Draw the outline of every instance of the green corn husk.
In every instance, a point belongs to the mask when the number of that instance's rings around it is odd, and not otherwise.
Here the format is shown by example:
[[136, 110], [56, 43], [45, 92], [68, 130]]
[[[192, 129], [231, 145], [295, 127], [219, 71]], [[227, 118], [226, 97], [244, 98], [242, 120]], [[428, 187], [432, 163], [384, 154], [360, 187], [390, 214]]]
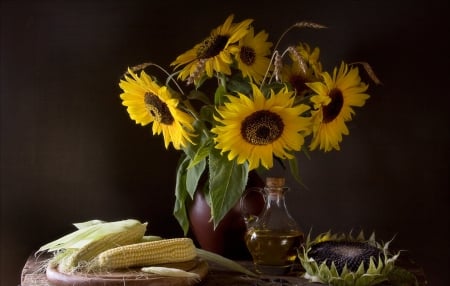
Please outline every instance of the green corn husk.
[[211, 252], [201, 249], [197, 248], [197, 254], [199, 257], [204, 259], [218, 264], [224, 267], [233, 271], [239, 272], [253, 277], [257, 277], [259, 275], [249, 270], [238, 263], [230, 259], [224, 257], [215, 253]]
[[36, 254], [46, 251], [55, 253], [53, 257], [47, 261], [48, 266], [56, 268], [63, 272], [73, 272], [89, 265], [91, 259], [100, 252], [112, 247], [126, 243], [136, 243], [142, 239], [146, 230], [147, 223], [142, 223], [137, 220], [132, 219], [110, 222], [105, 222], [98, 220], [93, 220], [74, 224], [77, 230], [62, 237], [46, 244], [40, 247]]
[[37, 252], [38, 253], [46, 251], [51, 252], [63, 250], [68, 249], [79, 249], [92, 242], [99, 239], [104, 236], [111, 233], [118, 232], [131, 227], [137, 224], [142, 224], [138, 220], [130, 219], [118, 221], [110, 222], [103, 222], [98, 220], [94, 220], [80, 223], [73, 224], [79, 229], [62, 237], [58, 239], [41, 246]]
[[142, 241], [143, 242], [147, 242], [160, 240], [164, 239], [160, 236], [152, 235], [145, 235], [147, 236], [143, 236]]
[[97, 225], [103, 223], [105, 223], [105, 221], [94, 219], [95, 220], [85, 221], [87, 222], [73, 223], [73, 224], [77, 229], [81, 229], [92, 226], [93, 225]]
[[159, 275], [171, 277], [177, 277], [186, 278], [190, 280], [195, 283], [200, 282], [201, 278], [199, 274], [192, 272], [185, 271], [180, 269], [167, 267], [152, 266], [150, 267], [145, 267], [141, 268], [141, 271], [148, 273], [158, 274]]

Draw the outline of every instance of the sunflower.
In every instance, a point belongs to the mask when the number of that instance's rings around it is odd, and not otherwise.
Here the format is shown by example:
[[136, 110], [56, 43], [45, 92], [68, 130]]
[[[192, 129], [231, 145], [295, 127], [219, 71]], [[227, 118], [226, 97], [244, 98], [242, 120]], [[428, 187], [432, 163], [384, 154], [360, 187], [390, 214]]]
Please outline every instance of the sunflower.
[[304, 143], [304, 136], [310, 125], [310, 119], [300, 116], [310, 108], [306, 105], [293, 106], [294, 99], [293, 93], [284, 88], [277, 93], [271, 91], [270, 97], [266, 99], [259, 88], [252, 84], [253, 98], [239, 92], [237, 96], [227, 95], [229, 101], [217, 109], [219, 116], [214, 116], [218, 123], [211, 131], [217, 135], [214, 139], [216, 143], [216, 148], [221, 149], [221, 153], [229, 151], [228, 157], [230, 161], [236, 158], [239, 165], [248, 161], [250, 170], [257, 168], [260, 164], [269, 170], [273, 165], [273, 156], [285, 159], [293, 159], [292, 151], [299, 151]]
[[362, 230], [356, 237], [351, 233], [332, 233], [330, 231], [318, 235], [314, 240], [308, 235], [306, 241], [298, 251], [298, 257], [304, 270], [303, 277], [311, 282], [329, 285], [344, 286], [363, 286], [380, 285], [381, 282], [386, 281], [388, 285], [417, 285], [417, 279], [414, 274], [401, 267], [395, 265], [400, 253], [391, 253], [389, 247], [392, 240], [385, 243], [382, 243], [375, 240], [375, 233], [372, 233], [370, 237], [366, 238]]
[[312, 89], [315, 93], [311, 98], [315, 110], [312, 112], [313, 128], [313, 137], [310, 146], [310, 150], [314, 150], [318, 147], [325, 152], [330, 151], [333, 149], [340, 150], [339, 144], [342, 140], [342, 135], [348, 135], [349, 131], [345, 122], [351, 120], [354, 113], [353, 106], [362, 107], [370, 96], [364, 92], [369, 88], [365, 83], [361, 82], [357, 68], [349, 68], [346, 64], [342, 63], [338, 71], [335, 67], [332, 78], [329, 73], [325, 72], [321, 73], [323, 80], [322, 82], [307, 83], [306, 85]]
[[131, 119], [143, 126], [153, 122], [152, 129], [154, 135], [163, 133], [166, 150], [171, 141], [174, 148], [179, 150], [186, 145], [188, 141], [192, 142], [190, 137], [193, 136], [193, 129], [192, 124], [194, 120], [192, 116], [182, 111], [177, 108], [179, 100], [173, 96], [166, 86], [160, 86], [148, 75], [142, 70], [139, 76], [130, 70], [123, 80], [120, 81], [119, 85], [124, 91], [120, 96], [123, 105], [127, 106], [127, 110]]
[[[319, 235], [313, 240], [309, 234], [306, 242], [298, 251], [298, 257], [305, 272], [302, 276], [312, 282], [317, 282], [328, 285], [345, 286], [364, 286], [377, 285], [381, 282], [397, 278], [395, 263], [401, 253], [391, 254], [389, 250], [390, 241], [384, 244], [376, 241], [374, 232], [369, 239], [365, 238], [364, 233], [360, 232], [356, 237], [351, 234], [326, 232]], [[417, 285], [414, 283], [406, 283], [400, 285]], [[407, 277], [407, 280], [414, 281], [414, 277]]]
[[254, 33], [254, 29], [250, 29], [248, 34], [243, 38], [239, 42], [239, 51], [236, 57], [237, 64], [238, 68], [242, 73], [244, 77], [250, 78], [253, 82], [257, 83], [261, 82], [270, 64], [270, 60], [268, 57], [271, 53], [270, 49], [273, 43], [267, 42], [268, 37], [267, 33], [263, 31], [259, 32], [255, 37]]
[[214, 71], [228, 75], [232, 74], [231, 73], [230, 65], [232, 64], [233, 60], [232, 54], [237, 52], [237, 46], [231, 47], [231, 45], [237, 42], [247, 34], [249, 30], [249, 26], [253, 20], [251, 19], [247, 19], [239, 23], [232, 23], [233, 21], [234, 15], [230, 15], [222, 25], [211, 31], [210, 36], [206, 38], [203, 42], [194, 46], [194, 48], [178, 56], [171, 64], [176, 69], [182, 65], [186, 65], [180, 72], [179, 76], [180, 80], [193, 79], [196, 83], [205, 72], [208, 77], [212, 77]]
[[289, 49], [289, 55], [291, 60], [290, 64], [283, 65], [281, 74], [282, 80], [289, 83], [296, 92], [297, 96], [302, 97], [307, 96], [305, 95], [312, 90], [305, 84], [309, 82], [314, 82], [319, 80], [319, 75], [322, 70], [322, 66], [319, 60], [319, 48], [315, 48], [312, 52], [308, 45], [300, 43], [300, 44]]
[[305, 84], [309, 82], [314, 82], [319, 80], [319, 75], [322, 69], [321, 64], [319, 61], [319, 55], [320, 51], [319, 48], [315, 48], [312, 52], [308, 44], [300, 43], [294, 48], [290, 49], [290, 54], [291, 64], [284, 65], [282, 71], [282, 79], [290, 84], [296, 91], [297, 95], [302, 97], [306, 95], [311, 89]]

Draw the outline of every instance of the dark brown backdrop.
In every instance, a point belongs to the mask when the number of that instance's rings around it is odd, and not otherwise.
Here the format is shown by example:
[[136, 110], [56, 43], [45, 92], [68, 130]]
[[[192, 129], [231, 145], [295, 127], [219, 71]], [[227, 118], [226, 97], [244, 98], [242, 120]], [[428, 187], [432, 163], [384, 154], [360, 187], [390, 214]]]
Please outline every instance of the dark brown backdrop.
[[47, 1], [3, 1], [1, 7], [1, 285], [18, 285], [21, 268], [28, 255], [39, 246], [71, 230], [71, 223], [94, 218], [109, 220], [133, 217], [149, 221], [149, 232], [165, 236], [182, 235], [172, 214], [175, 167], [179, 153], [165, 151], [161, 137], [152, 137], [150, 129], [135, 125], [129, 118], [119, 99], [118, 81], [127, 66], [150, 60], [166, 66], [180, 53], [190, 48], [234, 12], [237, 19], [254, 18], [256, 29], [266, 29], [274, 40], [287, 27], [299, 20], [309, 20], [329, 26], [328, 30], [292, 32], [290, 39], [301, 39], [321, 47], [322, 59], [328, 69], [341, 61], [369, 61], [385, 85], [371, 88], [371, 98], [363, 109], [359, 109], [350, 126], [351, 135], [345, 138], [341, 151], [324, 155], [314, 152], [311, 160], [301, 160], [302, 177], [311, 190], [306, 191], [290, 180], [289, 207], [294, 217], [307, 229], [312, 228], [315, 233], [329, 230], [344, 231], [363, 228], [367, 232], [375, 231], [379, 239], [386, 241], [395, 236], [395, 247], [409, 250], [414, 258], [424, 266], [432, 285], [448, 285], [448, 158], [448, 88], [449, 46], [445, 40], [448, 34], [448, 1], [395, 1], [387, 0], [349, 1], [182, 1]]

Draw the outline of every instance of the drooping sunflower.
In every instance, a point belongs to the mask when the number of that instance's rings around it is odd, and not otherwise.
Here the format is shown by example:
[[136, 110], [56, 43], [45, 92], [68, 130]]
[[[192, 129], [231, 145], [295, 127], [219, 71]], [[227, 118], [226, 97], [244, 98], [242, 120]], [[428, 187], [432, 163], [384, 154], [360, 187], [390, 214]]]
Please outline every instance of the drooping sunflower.
[[243, 76], [250, 78], [254, 82], [258, 84], [261, 82], [270, 64], [270, 60], [268, 57], [271, 53], [270, 49], [273, 44], [271, 42], [267, 42], [268, 34], [264, 31], [260, 31], [255, 37], [253, 28], [251, 28], [246, 36], [239, 41], [239, 51], [236, 56], [236, 60], [238, 69], [242, 72]]
[[346, 125], [347, 121], [351, 120], [354, 113], [353, 106], [362, 107], [369, 96], [365, 92], [369, 86], [362, 82], [357, 67], [350, 68], [345, 63], [341, 63], [338, 71], [335, 67], [332, 77], [328, 72], [322, 72], [323, 81], [306, 84], [316, 93], [311, 97], [311, 101], [314, 105], [315, 109], [312, 113], [313, 121], [313, 137], [310, 146], [310, 151], [319, 148], [326, 152], [333, 149], [340, 150], [339, 144], [342, 140], [342, 135], [348, 135], [349, 131]]
[[127, 107], [130, 118], [143, 126], [153, 122], [152, 129], [154, 135], [163, 133], [165, 148], [172, 142], [174, 148], [179, 150], [186, 145], [188, 141], [192, 143], [193, 129], [192, 124], [194, 119], [191, 115], [177, 108], [179, 100], [172, 95], [169, 89], [165, 86], [160, 86], [147, 74], [142, 70], [139, 76], [130, 69], [124, 79], [120, 81], [119, 85], [124, 92], [119, 95], [122, 100], [122, 104]]
[[252, 85], [253, 98], [239, 92], [237, 96], [228, 95], [229, 102], [217, 108], [218, 116], [214, 116], [218, 123], [211, 131], [217, 135], [214, 139], [216, 143], [216, 148], [221, 149], [221, 153], [228, 152], [228, 157], [230, 161], [236, 158], [238, 164], [242, 164], [248, 161], [250, 170], [257, 168], [261, 165], [267, 169], [273, 167], [273, 156], [285, 159], [293, 159], [292, 151], [299, 151], [304, 143], [304, 135], [308, 132], [310, 125], [310, 118], [300, 116], [310, 108], [305, 104], [293, 106], [293, 93], [286, 88], [281, 89], [277, 94], [272, 90], [268, 100], [256, 85]]
[[190, 50], [178, 56], [171, 64], [176, 69], [185, 64], [178, 77], [182, 80], [189, 78], [196, 82], [205, 72], [208, 77], [212, 77], [214, 71], [228, 75], [232, 73], [230, 67], [233, 61], [232, 53], [237, 51], [236, 47], [232, 48], [231, 45], [237, 42], [247, 34], [249, 30], [249, 26], [253, 20], [251, 19], [247, 19], [239, 23], [233, 23], [234, 15], [230, 15], [222, 25], [211, 31], [210, 35], [203, 42], [196, 45]]
[[283, 66], [282, 73], [282, 77], [283, 81], [291, 83], [292, 88], [296, 90], [298, 96], [304, 96], [311, 89], [305, 84], [310, 82], [314, 82], [319, 79], [319, 75], [322, 71], [322, 67], [319, 61], [319, 56], [320, 52], [319, 48], [315, 48], [311, 51], [309, 45], [303, 43], [299, 43], [295, 48], [291, 49], [289, 54], [292, 61], [290, 64]]
[[[377, 285], [384, 281], [398, 279], [396, 271], [395, 262], [401, 253], [391, 254], [389, 250], [389, 245], [391, 241], [383, 244], [376, 241], [374, 232], [367, 240], [362, 231], [356, 237], [351, 234], [326, 232], [319, 235], [314, 240], [308, 235], [306, 243], [298, 250], [298, 255], [301, 264], [305, 271], [303, 277], [312, 282], [317, 282], [328, 285], [345, 286], [366, 286]], [[416, 285], [415, 277], [405, 276], [404, 284], [397, 285]], [[413, 283], [409, 284], [408, 281]]]

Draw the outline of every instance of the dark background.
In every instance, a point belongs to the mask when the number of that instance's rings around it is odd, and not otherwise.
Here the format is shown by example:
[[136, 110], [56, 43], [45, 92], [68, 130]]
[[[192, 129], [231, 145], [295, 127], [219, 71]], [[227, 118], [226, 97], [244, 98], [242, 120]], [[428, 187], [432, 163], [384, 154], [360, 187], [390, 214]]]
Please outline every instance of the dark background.
[[173, 216], [175, 166], [180, 153], [165, 150], [162, 138], [152, 136], [150, 127], [143, 128], [133, 123], [120, 102], [118, 82], [126, 67], [151, 60], [166, 67], [178, 55], [200, 41], [232, 13], [240, 20], [253, 17], [256, 30], [266, 29], [274, 43], [284, 29], [298, 21], [305, 20], [325, 24], [330, 29], [293, 31], [289, 35], [290, 44], [302, 40], [321, 48], [321, 58], [327, 70], [344, 61], [368, 61], [384, 84], [380, 86], [371, 85], [371, 97], [364, 108], [357, 109], [356, 117], [350, 124], [350, 136], [345, 137], [340, 152], [310, 154], [313, 159], [301, 158], [301, 175], [309, 190], [303, 189], [288, 177], [290, 188], [288, 206], [295, 219], [307, 230], [312, 228], [313, 232], [363, 230], [376, 233], [378, 240], [387, 241], [394, 237], [394, 246], [407, 251], [425, 270], [431, 285], [449, 285], [448, 152], [449, 135], [448, 122], [449, 44], [448, 1], [402, 1], [380, 0], [356, 1], [115, 1], [3, 1], [1, 8], [1, 285], [18, 285], [22, 267], [28, 256], [41, 245], [72, 230], [71, 223], [92, 219], [115, 220], [134, 217], [149, 222], [150, 233], [169, 237], [183, 235]]

